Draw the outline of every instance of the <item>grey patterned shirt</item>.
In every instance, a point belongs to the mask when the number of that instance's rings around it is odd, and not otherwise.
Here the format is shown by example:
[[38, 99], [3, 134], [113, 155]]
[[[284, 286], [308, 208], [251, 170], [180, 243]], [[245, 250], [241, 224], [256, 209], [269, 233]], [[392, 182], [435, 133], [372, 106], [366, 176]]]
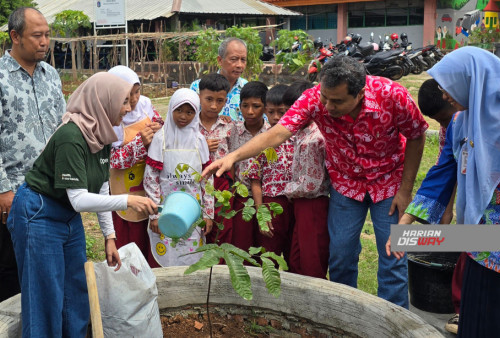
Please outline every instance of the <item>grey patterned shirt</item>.
[[10, 54], [7, 50], [4, 56], [0, 58], [0, 193], [11, 190], [15, 192], [24, 181], [25, 175], [43, 149], [46, 143], [61, 121], [62, 114], [66, 111], [66, 105], [62, 91], [61, 81], [56, 70], [45, 62], [39, 62], [36, 66], [32, 78]]

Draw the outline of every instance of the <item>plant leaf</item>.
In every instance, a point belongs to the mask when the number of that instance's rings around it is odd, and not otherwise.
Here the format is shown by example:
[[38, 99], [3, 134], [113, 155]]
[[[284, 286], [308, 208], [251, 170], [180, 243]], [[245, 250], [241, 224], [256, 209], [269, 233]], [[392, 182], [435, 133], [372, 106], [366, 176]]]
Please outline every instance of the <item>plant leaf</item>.
[[263, 152], [266, 157], [266, 158], [269, 163], [273, 163], [273, 162], [277, 161], [278, 158], [276, 150], [274, 148], [268, 147], [270, 148], [266, 148]]
[[241, 184], [236, 187], [236, 193], [237, 193], [242, 197], [248, 197], [249, 194], [248, 189], [244, 184]]
[[248, 198], [246, 202], [244, 202], [244, 205], [248, 207], [254, 206], [255, 204], [254, 200], [252, 198]]
[[224, 243], [220, 245], [221, 249], [225, 252], [229, 252], [247, 261], [253, 265], [256, 266], [260, 266], [255, 259], [252, 258], [249, 253], [242, 249], [238, 248], [231, 244], [227, 243]]
[[207, 182], [205, 186], [205, 191], [208, 195], [212, 195], [214, 193], [214, 189], [215, 190], [213, 185], [209, 182]]
[[194, 172], [190, 175], [192, 175], [194, 180], [196, 181], [194, 182], [199, 182], [203, 179], [202, 178], [201, 174], [197, 172]]
[[274, 259], [279, 265], [279, 267], [283, 270], [287, 271], [288, 270], [288, 266], [284, 258], [281, 256], [276, 255], [274, 252], [269, 251], [262, 254], [261, 257], [266, 257]]
[[201, 259], [197, 262], [188, 267], [185, 271], [184, 274], [189, 274], [196, 271], [206, 269], [218, 264], [220, 260], [224, 255], [222, 249], [221, 251], [218, 247], [208, 250], [205, 251], [204, 254]]
[[227, 219], [230, 219], [234, 217], [235, 216], [237, 212], [234, 210], [232, 210], [228, 212], [224, 211], [219, 212], [218, 215], [219, 215]]
[[269, 205], [270, 209], [273, 213], [273, 217], [274, 217], [283, 213], [283, 209], [282, 206], [278, 203], [274, 202], [270, 202]]
[[259, 204], [257, 211], [257, 215], [256, 215], [259, 226], [261, 230], [265, 231], [269, 231], [269, 226], [268, 228], [267, 222], [268, 222], [272, 220], [271, 214], [267, 206], [263, 204], [261, 204], [260, 206]]
[[277, 298], [279, 297], [281, 290], [281, 281], [279, 272], [276, 268], [274, 264], [270, 259], [261, 256], [262, 262], [262, 273], [263, 279], [270, 294], [271, 294]]
[[224, 253], [224, 260], [228, 267], [230, 275], [231, 282], [234, 289], [240, 296], [246, 300], [252, 300], [253, 296], [251, 289], [251, 284], [250, 277], [246, 269], [243, 264], [243, 259], [230, 253], [226, 251]]
[[222, 195], [226, 201], [229, 201], [233, 196], [233, 195], [230, 191], [226, 190], [224, 190], [223, 192], [222, 190]]
[[249, 252], [251, 255], [255, 255], [265, 252], [265, 249], [262, 247], [251, 247], [249, 248]]
[[244, 207], [242, 211], [242, 219], [247, 222], [251, 222], [250, 221], [255, 213], [256, 213], [256, 211], [254, 207]]

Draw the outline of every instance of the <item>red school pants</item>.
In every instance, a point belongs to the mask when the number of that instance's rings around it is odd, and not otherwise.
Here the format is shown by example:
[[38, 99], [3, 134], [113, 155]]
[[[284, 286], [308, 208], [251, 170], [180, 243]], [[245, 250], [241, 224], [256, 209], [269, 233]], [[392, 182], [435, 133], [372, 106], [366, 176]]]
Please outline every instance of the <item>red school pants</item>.
[[271, 197], [263, 196], [263, 203], [275, 202], [281, 205], [283, 209], [283, 213], [273, 218], [272, 223], [274, 228], [273, 233], [273, 237], [268, 237], [260, 233], [258, 223], [255, 229], [255, 246], [262, 246], [268, 251], [274, 252], [275, 254], [280, 255], [283, 253], [285, 259], [288, 263], [289, 257], [292, 231], [293, 227], [293, 207], [292, 205], [285, 196], [281, 196]]
[[141, 251], [148, 263], [151, 261], [150, 258], [151, 254], [149, 241], [149, 237], [147, 231], [148, 224], [148, 220], [141, 221], [137, 222], [133, 222], [127, 221], [123, 219], [113, 210], [112, 215], [113, 223], [117, 238], [115, 242], [117, 249], [121, 248], [123, 246], [132, 242], [135, 242], [138, 247]]
[[248, 222], [243, 220], [241, 211], [238, 210], [242, 209], [244, 207], [244, 203], [248, 200], [248, 197], [242, 197], [238, 195], [234, 195], [232, 203], [233, 203], [233, 210], [240, 211], [232, 219], [232, 235], [231, 244], [243, 250], [247, 251], [250, 247], [254, 246], [254, 231], [257, 226], [257, 222], [255, 216]]
[[295, 223], [291, 244], [291, 249], [289, 261], [290, 272], [308, 276], [326, 279], [328, 267], [329, 251], [329, 236], [327, 222], [329, 199], [326, 195], [311, 199], [301, 198], [293, 199], [293, 203]]
[[465, 267], [465, 263], [468, 256], [466, 252], [462, 252], [458, 259], [455, 267], [453, 272], [451, 288], [452, 294], [452, 301], [456, 314], [460, 313], [461, 290], [462, 288], [463, 276]]

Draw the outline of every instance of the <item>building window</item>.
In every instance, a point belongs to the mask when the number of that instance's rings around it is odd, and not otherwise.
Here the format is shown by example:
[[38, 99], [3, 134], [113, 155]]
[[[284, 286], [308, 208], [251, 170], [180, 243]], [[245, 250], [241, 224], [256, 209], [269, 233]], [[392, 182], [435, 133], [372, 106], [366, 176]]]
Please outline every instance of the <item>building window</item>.
[[290, 18], [290, 30], [300, 29], [304, 30], [323, 29], [337, 29], [337, 5], [323, 5], [321, 6], [302, 6], [290, 8], [295, 11], [303, 14], [303, 16]]
[[292, 30], [296, 30], [300, 29], [302, 30], [306, 30], [306, 18], [305, 16], [301, 16], [299, 17], [292, 17], [290, 20], [290, 29]]
[[423, 14], [424, 0], [387, 0], [385, 1], [380, 1], [356, 3], [349, 3], [348, 12], [348, 28], [371, 27], [392, 26], [423, 25]]

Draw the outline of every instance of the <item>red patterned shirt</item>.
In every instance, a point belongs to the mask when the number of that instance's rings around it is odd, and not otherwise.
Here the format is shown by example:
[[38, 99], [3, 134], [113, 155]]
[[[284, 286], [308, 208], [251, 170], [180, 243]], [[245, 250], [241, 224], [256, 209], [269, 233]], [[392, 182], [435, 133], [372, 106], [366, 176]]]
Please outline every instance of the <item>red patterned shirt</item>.
[[446, 137], [446, 132], [447, 128], [442, 126], [440, 126], [439, 135], [439, 146], [438, 159], [436, 163], [437, 164], [443, 148], [444, 148]]
[[330, 176], [333, 188], [343, 195], [362, 202], [367, 192], [375, 203], [394, 196], [401, 185], [406, 139], [414, 139], [423, 135], [428, 126], [406, 88], [386, 78], [373, 76], [366, 76], [365, 95], [360, 113], [355, 120], [348, 115], [333, 119], [320, 101], [320, 84], [308, 90], [294, 104], [282, 118], [279, 123], [294, 134], [311, 120], [315, 121], [326, 141], [326, 159], [325, 164]]
[[275, 162], [271, 163], [268, 162], [266, 157], [263, 153], [257, 158], [260, 164], [254, 163], [252, 164], [249, 170], [249, 178], [252, 179], [261, 180], [262, 184], [262, 196], [273, 197], [284, 195], [284, 190], [286, 186], [290, 181], [292, 177], [292, 173], [291, 171], [294, 149], [294, 139], [290, 139], [285, 142], [276, 148], [278, 158]]
[[[231, 134], [230, 138], [229, 147], [230, 145], [229, 151], [232, 152], [234, 151], [250, 140], [253, 136], [246, 128], [243, 121], [236, 121], [235, 124], [235, 132]], [[235, 175], [236, 179], [246, 185], [249, 191], [249, 195], [251, 195], [251, 189], [250, 180], [247, 176], [243, 176], [242, 173], [245, 172], [253, 161], [253, 158], [252, 158], [235, 163]], [[264, 120], [264, 124], [257, 134], [263, 133], [271, 128], [268, 122]]]
[[325, 167], [325, 140], [315, 123], [312, 123], [303, 129], [298, 131], [295, 136], [293, 160], [291, 169], [292, 177], [290, 181], [286, 186], [284, 193], [288, 198], [315, 198], [321, 196], [328, 196], [330, 184], [330, 180]]
[[207, 139], [215, 139], [219, 140], [218, 148], [216, 152], [210, 152], [209, 157], [211, 161], [214, 161], [221, 158], [225, 156], [230, 152], [229, 148], [231, 134], [235, 132], [235, 125], [233, 121], [227, 122], [219, 116], [217, 120], [212, 126], [210, 130], [208, 130], [200, 123], [200, 133]]
[[[112, 147], [111, 152], [110, 164], [112, 168], [119, 169], [124, 169], [129, 168], [136, 164], [136, 162], [142, 161], [146, 159], [148, 152], [146, 148], [143, 143], [140, 133], [137, 133], [133, 140], [126, 144], [119, 147]], [[158, 122], [163, 125], [163, 120], [157, 111], [153, 109], [154, 113], [152, 120], [152, 122]]]

